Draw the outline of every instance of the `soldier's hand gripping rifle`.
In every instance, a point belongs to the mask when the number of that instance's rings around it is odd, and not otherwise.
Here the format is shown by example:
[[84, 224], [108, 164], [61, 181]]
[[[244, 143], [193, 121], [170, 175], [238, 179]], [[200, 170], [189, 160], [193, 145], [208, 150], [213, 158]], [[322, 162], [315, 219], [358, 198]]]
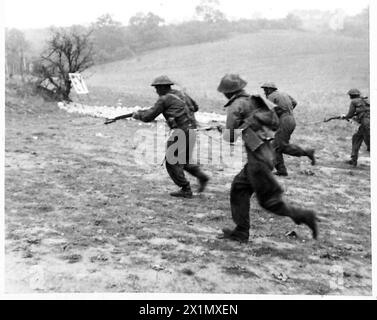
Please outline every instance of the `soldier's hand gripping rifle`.
[[106, 123], [106, 125], [117, 121], [118, 120], [129, 118], [131, 118], [132, 117], [134, 113], [132, 113], [134, 112], [123, 115], [113, 118], [107, 118], [104, 123], [105, 125]]
[[209, 126], [201, 128], [195, 129], [198, 131], [207, 131], [216, 130], [220, 133], [222, 133], [223, 129], [223, 126], [221, 125], [217, 125], [213, 126]]
[[335, 116], [327, 118], [326, 118], [322, 121], [327, 122], [328, 122], [332, 120], [345, 120], [349, 122], [350, 120], [344, 117], [346, 116], [343, 115], [339, 115], [341, 116]]

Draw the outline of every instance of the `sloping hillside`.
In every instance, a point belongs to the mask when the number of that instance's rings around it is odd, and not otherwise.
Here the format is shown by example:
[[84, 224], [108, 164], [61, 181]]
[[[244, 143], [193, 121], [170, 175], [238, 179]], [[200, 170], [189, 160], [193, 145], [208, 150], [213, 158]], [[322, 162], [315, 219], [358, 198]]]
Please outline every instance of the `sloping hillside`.
[[267, 80], [275, 81], [281, 88], [290, 92], [300, 100], [305, 99], [308, 94], [315, 94], [319, 92], [338, 93], [342, 94], [350, 87], [356, 86], [363, 90], [368, 89], [369, 73], [369, 50], [367, 41], [354, 38], [294, 31], [265, 31], [263, 32], [236, 36], [230, 39], [216, 42], [188, 46], [169, 48], [152, 52], [136, 59], [121, 61], [95, 67], [88, 72], [89, 77], [88, 82], [90, 87], [103, 87], [116, 91], [132, 94], [139, 94], [145, 97], [155, 97], [154, 90], [148, 86], [153, 78], [161, 74], [167, 74], [180, 83], [198, 99], [208, 98], [221, 100], [223, 98], [215, 91], [219, 81], [224, 74], [229, 72], [242, 74], [249, 82], [248, 89], [253, 92], [258, 91], [261, 83]]

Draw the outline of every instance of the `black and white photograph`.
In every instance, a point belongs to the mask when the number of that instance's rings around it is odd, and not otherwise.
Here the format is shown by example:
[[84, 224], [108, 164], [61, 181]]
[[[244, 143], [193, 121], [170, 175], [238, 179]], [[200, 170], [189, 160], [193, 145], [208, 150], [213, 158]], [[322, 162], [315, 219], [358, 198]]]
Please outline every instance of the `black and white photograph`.
[[370, 104], [377, 88], [371, 84], [371, 1], [310, 0], [306, 1], [186, 0], [91, 1], [79, 0], [3, 0], [3, 7], [2, 100], [4, 122], [3, 211], [4, 295], [37, 297], [64, 294], [108, 295], [144, 299], [147, 294], [155, 298], [206, 297], [312, 297], [372, 297], [372, 201], [371, 197]]

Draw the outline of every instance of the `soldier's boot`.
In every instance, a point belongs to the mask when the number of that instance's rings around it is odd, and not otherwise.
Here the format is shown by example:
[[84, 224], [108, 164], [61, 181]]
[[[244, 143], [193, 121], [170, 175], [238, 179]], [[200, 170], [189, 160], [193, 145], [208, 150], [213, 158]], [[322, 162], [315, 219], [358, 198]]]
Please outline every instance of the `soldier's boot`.
[[222, 230], [223, 234], [218, 237], [222, 239], [227, 239], [244, 243], [248, 242], [249, 236], [249, 231], [247, 230], [242, 230], [237, 227], [235, 229], [223, 228]]
[[358, 166], [357, 165], [357, 160], [355, 159], [350, 159], [352, 160], [347, 160], [346, 163], [353, 166], [354, 167]]
[[209, 180], [209, 177], [202, 171], [198, 165], [187, 164], [184, 168], [189, 173], [197, 178], [199, 183], [198, 191], [199, 193], [203, 192]]
[[288, 176], [287, 170], [286, 169], [284, 170], [280, 170], [282, 169], [279, 170], [275, 172], [274, 171], [274, 175], [281, 176]]
[[179, 191], [170, 193], [171, 196], [176, 197], [188, 198], [192, 198], [193, 194], [192, 193], [191, 188], [189, 185], [188, 187], [184, 187], [180, 190]]
[[202, 175], [204, 176], [199, 179], [199, 185], [198, 192], [200, 193], [204, 191], [208, 183], [209, 179], [209, 177], [205, 175]]
[[283, 155], [280, 153], [276, 152], [276, 157], [274, 167], [275, 165], [276, 172], [274, 172], [275, 175], [280, 176], [288, 176], [287, 168], [286, 167], [284, 161]]
[[314, 156], [315, 150], [313, 149], [307, 149], [306, 151], [305, 149], [306, 155], [311, 161], [311, 165], [315, 165], [316, 163], [315, 154]]
[[291, 217], [296, 224], [301, 225], [299, 224], [304, 224], [308, 226], [311, 229], [313, 238], [317, 240], [318, 232], [318, 228], [317, 223], [318, 219], [315, 212], [311, 210], [308, 210], [296, 208], [291, 207]]

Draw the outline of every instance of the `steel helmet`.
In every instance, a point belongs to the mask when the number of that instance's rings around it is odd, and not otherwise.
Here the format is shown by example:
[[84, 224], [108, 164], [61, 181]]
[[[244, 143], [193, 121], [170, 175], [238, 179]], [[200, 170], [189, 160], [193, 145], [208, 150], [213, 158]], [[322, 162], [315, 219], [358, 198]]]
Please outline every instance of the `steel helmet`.
[[230, 93], [238, 91], [244, 88], [247, 84], [247, 82], [241, 78], [238, 74], [226, 74], [221, 80], [217, 90], [222, 93]]
[[154, 80], [151, 85], [151, 86], [168, 85], [174, 85], [174, 82], [169, 79], [168, 76], [164, 75], [163, 75], [154, 79]]
[[358, 89], [354, 88], [350, 89], [347, 93], [349, 95], [355, 95], [353, 96], [361, 95], [361, 93]]
[[271, 82], [267, 82], [265, 83], [260, 87], [262, 88], [266, 88], [277, 89], [277, 87], [275, 83]]

